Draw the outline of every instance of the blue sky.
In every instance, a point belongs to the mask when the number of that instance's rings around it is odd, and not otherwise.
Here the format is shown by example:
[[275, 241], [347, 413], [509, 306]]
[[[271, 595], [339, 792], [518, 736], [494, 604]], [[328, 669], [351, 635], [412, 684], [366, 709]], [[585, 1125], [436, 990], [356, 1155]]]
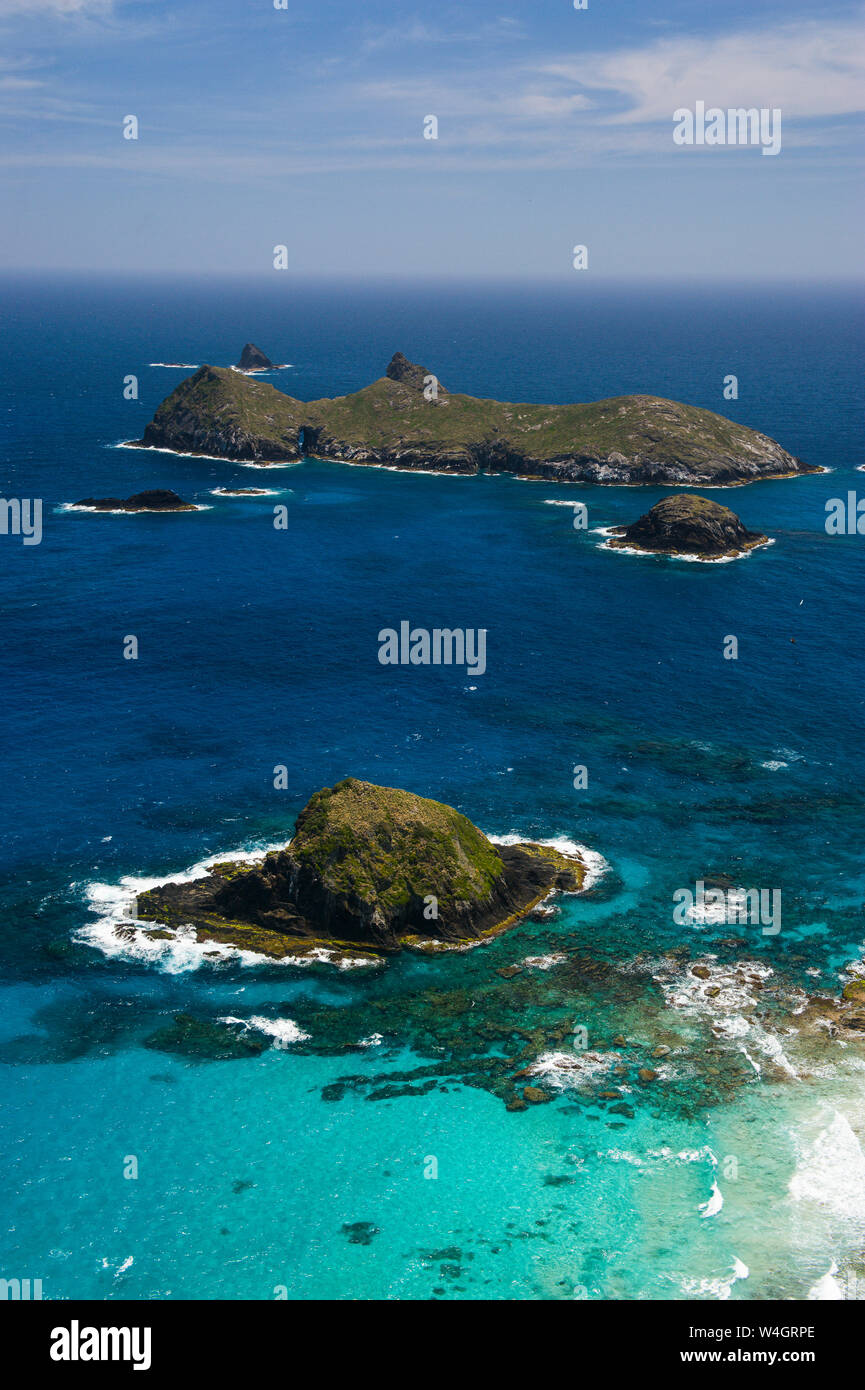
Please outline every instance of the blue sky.
[[[591, 276], [612, 279], [696, 276], [702, 279], [833, 278], [860, 274], [862, 109], [865, 104], [865, 23], [861, 5], [741, 0], [591, 0], [582, 12], [569, 0], [482, 0], [420, 4], [348, 0], [289, 0], [285, 11], [258, 0], [0, 0], [0, 161], [4, 183], [0, 267], [272, 274], [272, 246], [286, 244], [291, 269], [303, 275], [528, 278], [572, 277], [571, 247], [587, 244]], [[781, 107], [784, 149], [776, 159], [751, 148], [677, 148], [672, 141], [673, 110], [699, 101], [718, 106]], [[140, 120], [139, 140], [123, 140], [122, 119], [132, 113]], [[423, 140], [423, 119], [438, 116], [439, 140]]]

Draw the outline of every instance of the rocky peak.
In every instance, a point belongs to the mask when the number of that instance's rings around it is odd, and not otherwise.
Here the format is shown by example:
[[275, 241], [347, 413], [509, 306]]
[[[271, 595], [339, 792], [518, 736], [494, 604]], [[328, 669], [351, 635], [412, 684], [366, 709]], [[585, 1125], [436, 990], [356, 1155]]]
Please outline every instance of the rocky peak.
[[271, 360], [256, 346], [251, 343], [246, 343], [243, 349], [237, 366], [243, 371], [256, 370], [265, 370], [273, 367]]
[[[427, 368], [409, 361], [401, 352], [396, 352], [385, 370], [387, 378], [406, 385], [416, 390], [423, 391], [426, 378], [434, 375]], [[443, 388], [439, 382], [439, 390], [443, 392]]]

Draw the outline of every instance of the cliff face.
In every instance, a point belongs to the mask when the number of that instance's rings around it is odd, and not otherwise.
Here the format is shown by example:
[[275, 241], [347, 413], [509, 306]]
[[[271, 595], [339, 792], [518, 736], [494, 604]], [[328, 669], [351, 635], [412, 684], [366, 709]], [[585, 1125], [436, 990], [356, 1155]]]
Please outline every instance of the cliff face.
[[813, 471], [770, 438], [708, 411], [649, 396], [633, 396], [575, 405], [511, 404], [447, 392], [439, 383], [434, 393], [423, 386], [431, 373], [396, 353], [384, 377], [350, 396], [302, 403], [263, 383], [215, 368], [203, 367], [161, 404], [142, 442], [229, 458], [278, 459], [298, 457], [302, 450], [321, 457], [406, 468], [459, 472], [502, 471], [554, 481], [717, 485]]
[[767, 542], [767, 536], [747, 530], [736, 514], [729, 509], [711, 500], [690, 494], [665, 497], [634, 523], [628, 526], [614, 528], [616, 533], [609, 543], [614, 549], [627, 547], [668, 554], [693, 554], [709, 558], [734, 557]]
[[188, 378], [159, 406], [141, 441], [143, 446], [169, 449], [182, 453], [202, 454], [225, 459], [266, 462], [294, 461], [301, 457], [299, 440], [306, 412], [304, 404], [277, 391], [269, 384], [246, 377], [233, 370], [204, 365], [192, 376]]
[[497, 848], [463, 815], [449, 807], [405, 791], [348, 779], [315, 794], [297, 820], [296, 835], [287, 849], [269, 853], [259, 865], [218, 864], [207, 876], [189, 883], [165, 885], [138, 896], [138, 916], [170, 925], [193, 924], [203, 936], [281, 954], [280, 942], [314, 939], [366, 944], [378, 949], [394, 950], [407, 941], [455, 941], [475, 939], [512, 923], [554, 889], [577, 890], [584, 875], [580, 860], [530, 844]]

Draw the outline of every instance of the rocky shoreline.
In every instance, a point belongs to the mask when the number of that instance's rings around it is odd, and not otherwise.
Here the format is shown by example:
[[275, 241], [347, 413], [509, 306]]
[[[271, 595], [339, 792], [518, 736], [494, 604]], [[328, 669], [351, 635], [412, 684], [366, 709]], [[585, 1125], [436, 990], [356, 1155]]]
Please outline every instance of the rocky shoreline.
[[[860, 962], [839, 997], [825, 990], [811, 996], [787, 972], [748, 952], [745, 939], [720, 940], [693, 952], [688, 944], [624, 958], [579, 942], [554, 927], [546, 935], [547, 955], [530, 955], [518, 940], [516, 953], [501, 941], [473, 965], [468, 981], [439, 975], [427, 987], [377, 991], [336, 1007], [296, 996], [277, 1016], [177, 1016], [146, 1040], [151, 1048], [216, 1061], [256, 1056], [271, 1045], [335, 1057], [381, 1047], [382, 1069], [343, 1073], [325, 1087], [321, 1098], [336, 1103], [352, 1092], [372, 1101], [420, 1095], [457, 1084], [486, 1089], [514, 1113], [554, 1101], [588, 1110], [614, 1130], [625, 1130], [642, 1106], [672, 1118], [698, 1115], [733, 1101], [745, 1086], [814, 1084], [832, 1067], [857, 1069], [865, 1052], [865, 983]], [[388, 1064], [407, 1047], [419, 1057], [418, 1064], [400, 1071]], [[539, 926], [535, 924], [531, 943], [538, 950]], [[588, 1024], [581, 1040], [579, 1020]]]

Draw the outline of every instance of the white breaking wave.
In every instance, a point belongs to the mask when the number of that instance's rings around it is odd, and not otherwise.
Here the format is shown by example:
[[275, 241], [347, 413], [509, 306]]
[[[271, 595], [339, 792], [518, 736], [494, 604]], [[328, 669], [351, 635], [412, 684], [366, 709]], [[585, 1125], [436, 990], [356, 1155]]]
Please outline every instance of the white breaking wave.
[[162, 453], [184, 458], [194, 458], [220, 462], [234, 462], [233, 460], [227, 459], [223, 456], [217, 456], [194, 452], [180, 451], [165, 447], [144, 445], [138, 441], [126, 441], [117, 442], [105, 447], [116, 448], [127, 448], [141, 451]]
[[[135, 961], [158, 966], [168, 974], [179, 974], [208, 965], [231, 963], [247, 966], [280, 965], [308, 967], [317, 964], [335, 964], [341, 969], [368, 968], [381, 965], [382, 961], [364, 957], [349, 957], [320, 946], [302, 955], [277, 958], [206, 939], [200, 942], [192, 925], [168, 928], [156, 920], [140, 920], [134, 915], [138, 895], [166, 883], [187, 883], [204, 876], [214, 864], [227, 861], [244, 863], [251, 866], [262, 861], [267, 853], [287, 848], [291, 841], [280, 841], [255, 851], [243, 850], [221, 852], [210, 856], [182, 872], [151, 877], [124, 876], [118, 883], [95, 882], [85, 885], [85, 897], [98, 918], [74, 933], [74, 939], [101, 951], [107, 957]], [[154, 939], [152, 932], [157, 929], [168, 934]]]
[[569, 857], [580, 860], [586, 872], [582, 891], [592, 887], [609, 870], [610, 866], [602, 854], [563, 836], [546, 839], [538, 839], [522, 834], [512, 832], [504, 835], [488, 834], [487, 838], [494, 844], [509, 845], [524, 843], [533, 843], [552, 848]]
[[683, 1150], [676, 1152], [667, 1147], [656, 1150], [647, 1150], [647, 1157], [688, 1163], [708, 1161], [716, 1169], [718, 1165], [718, 1158], [707, 1144], [703, 1148]]
[[715, 902], [698, 904], [694, 903], [683, 912], [682, 916], [688, 924], [696, 928], [708, 925], [725, 925], [727, 916], [727, 901], [720, 903]]
[[[609, 539], [603, 541], [597, 548], [617, 554], [660, 558], [670, 560], [713, 565], [730, 563], [748, 557], [756, 551], [775, 544], [773, 537], [766, 540], [748, 549], [732, 555], [709, 557], [691, 553], [678, 553], [672, 554], [662, 551], [654, 551], [631, 546], [611, 545]], [[614, 528], [596, 528], [596, 533], [611, 537]]]
[[783, 746], [772, 750], [773, 757], [759, 763], [762, 768], [773, 771], [788, 767], [792, 763], [805, 761], [804, 755], [795, 750]]
[[706, 1202], [700, 1205], [701, 1218], [704, 1219], [713, 1217], [719, 1213], [723, 1207], [723, 1196], [716, 1180], [712, 1183], [712, 1189], [710, 1197]]
[[281, 495], [286, 489], [256, 489], [251, 492], [238, 492], [238, 490], [223, 488], [216, 488], [211, 490], [211, 495], [223, 497], [240, 496], [242, 501], [245, 497], [252, 496], [256, 497]]
[[285, 1049], [293, 1043], [310, 1039], [310, 1035], [303, 1030], [291, 1019], [270, 1019], [264, 1016], [251, 1016], [248, 1020], [230, 1016], [223, 1016], [219, 1021], [223, 1023], [243, 1026], [244, 1030], [259, 1032], [271, 1038], [273, 1046], [279, 1049]]
[[612, 1149], [604, 1152], [602, 1156], [614, 1162], [623, 1162], [641, 1168], [644, 1166], [643, 1161], [639, 1156], [628, 1150]]
[[[826, 1212], [853, 1222], [865, 1232], [865, 1157], [858, 1139], [845, 1115], [837, 1109], [821, 1111], [814, 1123], [797, 1134], [798, 1163], [788, 1186], [789, 1196], [796, 1202], [813, 1203]], [[818, 1131], [813, 1138], [811, 1133], [815, 1127]]]
[[777, 1065], [789, 1075], [794, 1078], [798, 1078], [799, 1073], [786, 1055], [779, 1038], [774, 1035], [760, 1031], [756, 1037], [756, 1041], [761, 1050]]
[[735, 1256], [730, 1274], [725, 1277], [695, 1279], [684, 1276], [680, 1281], [680, 1287], [683, 1292], [694, 1298], [711, 1297], [719, 1301], [725, 1301], [729, 1299], [734, 1283], [748, 1278], [750, 1273], [749, 1267]]
[[241, 467], [257, 469], [261, 470], [268, 469], [295, 467], [304, 461], [302, 458], [297, 460], [275, 461], [238, 461]]
[[62, 512], [76, 512], [118, 516], [133, 516], [143, 514], [170, 515], [187, 514], [190, 510], [199, 511], [213, 509], [209, 504], [186, 504], [181, 508], [137, 508], [133, 510], [126, 508], [107, 508], [87, 506], [70, 503], [64, 503], [57, 509]]
[[[786, 1054], [780, 1038], [767, 1030], [753, 1014], [759, 999], [754, 990], [773, 976], [773, 968], [761, 962], [741, 960], [732, 965], [719, 966], [716, 955], [705, 955], [700, 962], [711, 971], [707, 979], [693, 975], [690, 967], [673, 982], [661, 981], [665, 996], [672, 1007], [708, 1017], [715, 1036], [731, 1041], [739, 1040], [740, 1050], [758, 1077], [762, 1076], [763, 1068], [748, 1049], [756, 1048], [777, 1068], [793, 1079], [799, 1079], [799, 1072]], [[706, 986], [717, 988], [719, 993], [710, 997], [706, 992]]]
[[527, 1068], [527, 1074], [543, 1077], [560, 1088], [577, 1087], [590, 1084], [620, 1063], [619, 1053], [606, 1054], [590, 1051], [545, 1052]]
[[828, 1271], [812, 1286], [807, 1295], [807, 1300], [814, 1301], [845, 1300], [845, 1290], [835, 1277], [838, 1272], [837, 1262], [833, 1260]]
[[274, 364], [270, 367], [266, 368], [262, 368], [242, 369], [235, 365], [230, 366], [229, 369], [242, 375], [254, 377], [260, 375], [293, 367], [295, 364]]
[[[330, 463], [337, 463], [343, 466], [376, 469], [384, 471], [431, 476], [478, 479], [478, 475], [448, 470], [438, 470], [430, 468], [407, 467], [340, 458], [335, 456], [329, 456], [325, 457], [312, 454], [310, 458]], [[486, 474], [482, 476], [493, 476]]]

